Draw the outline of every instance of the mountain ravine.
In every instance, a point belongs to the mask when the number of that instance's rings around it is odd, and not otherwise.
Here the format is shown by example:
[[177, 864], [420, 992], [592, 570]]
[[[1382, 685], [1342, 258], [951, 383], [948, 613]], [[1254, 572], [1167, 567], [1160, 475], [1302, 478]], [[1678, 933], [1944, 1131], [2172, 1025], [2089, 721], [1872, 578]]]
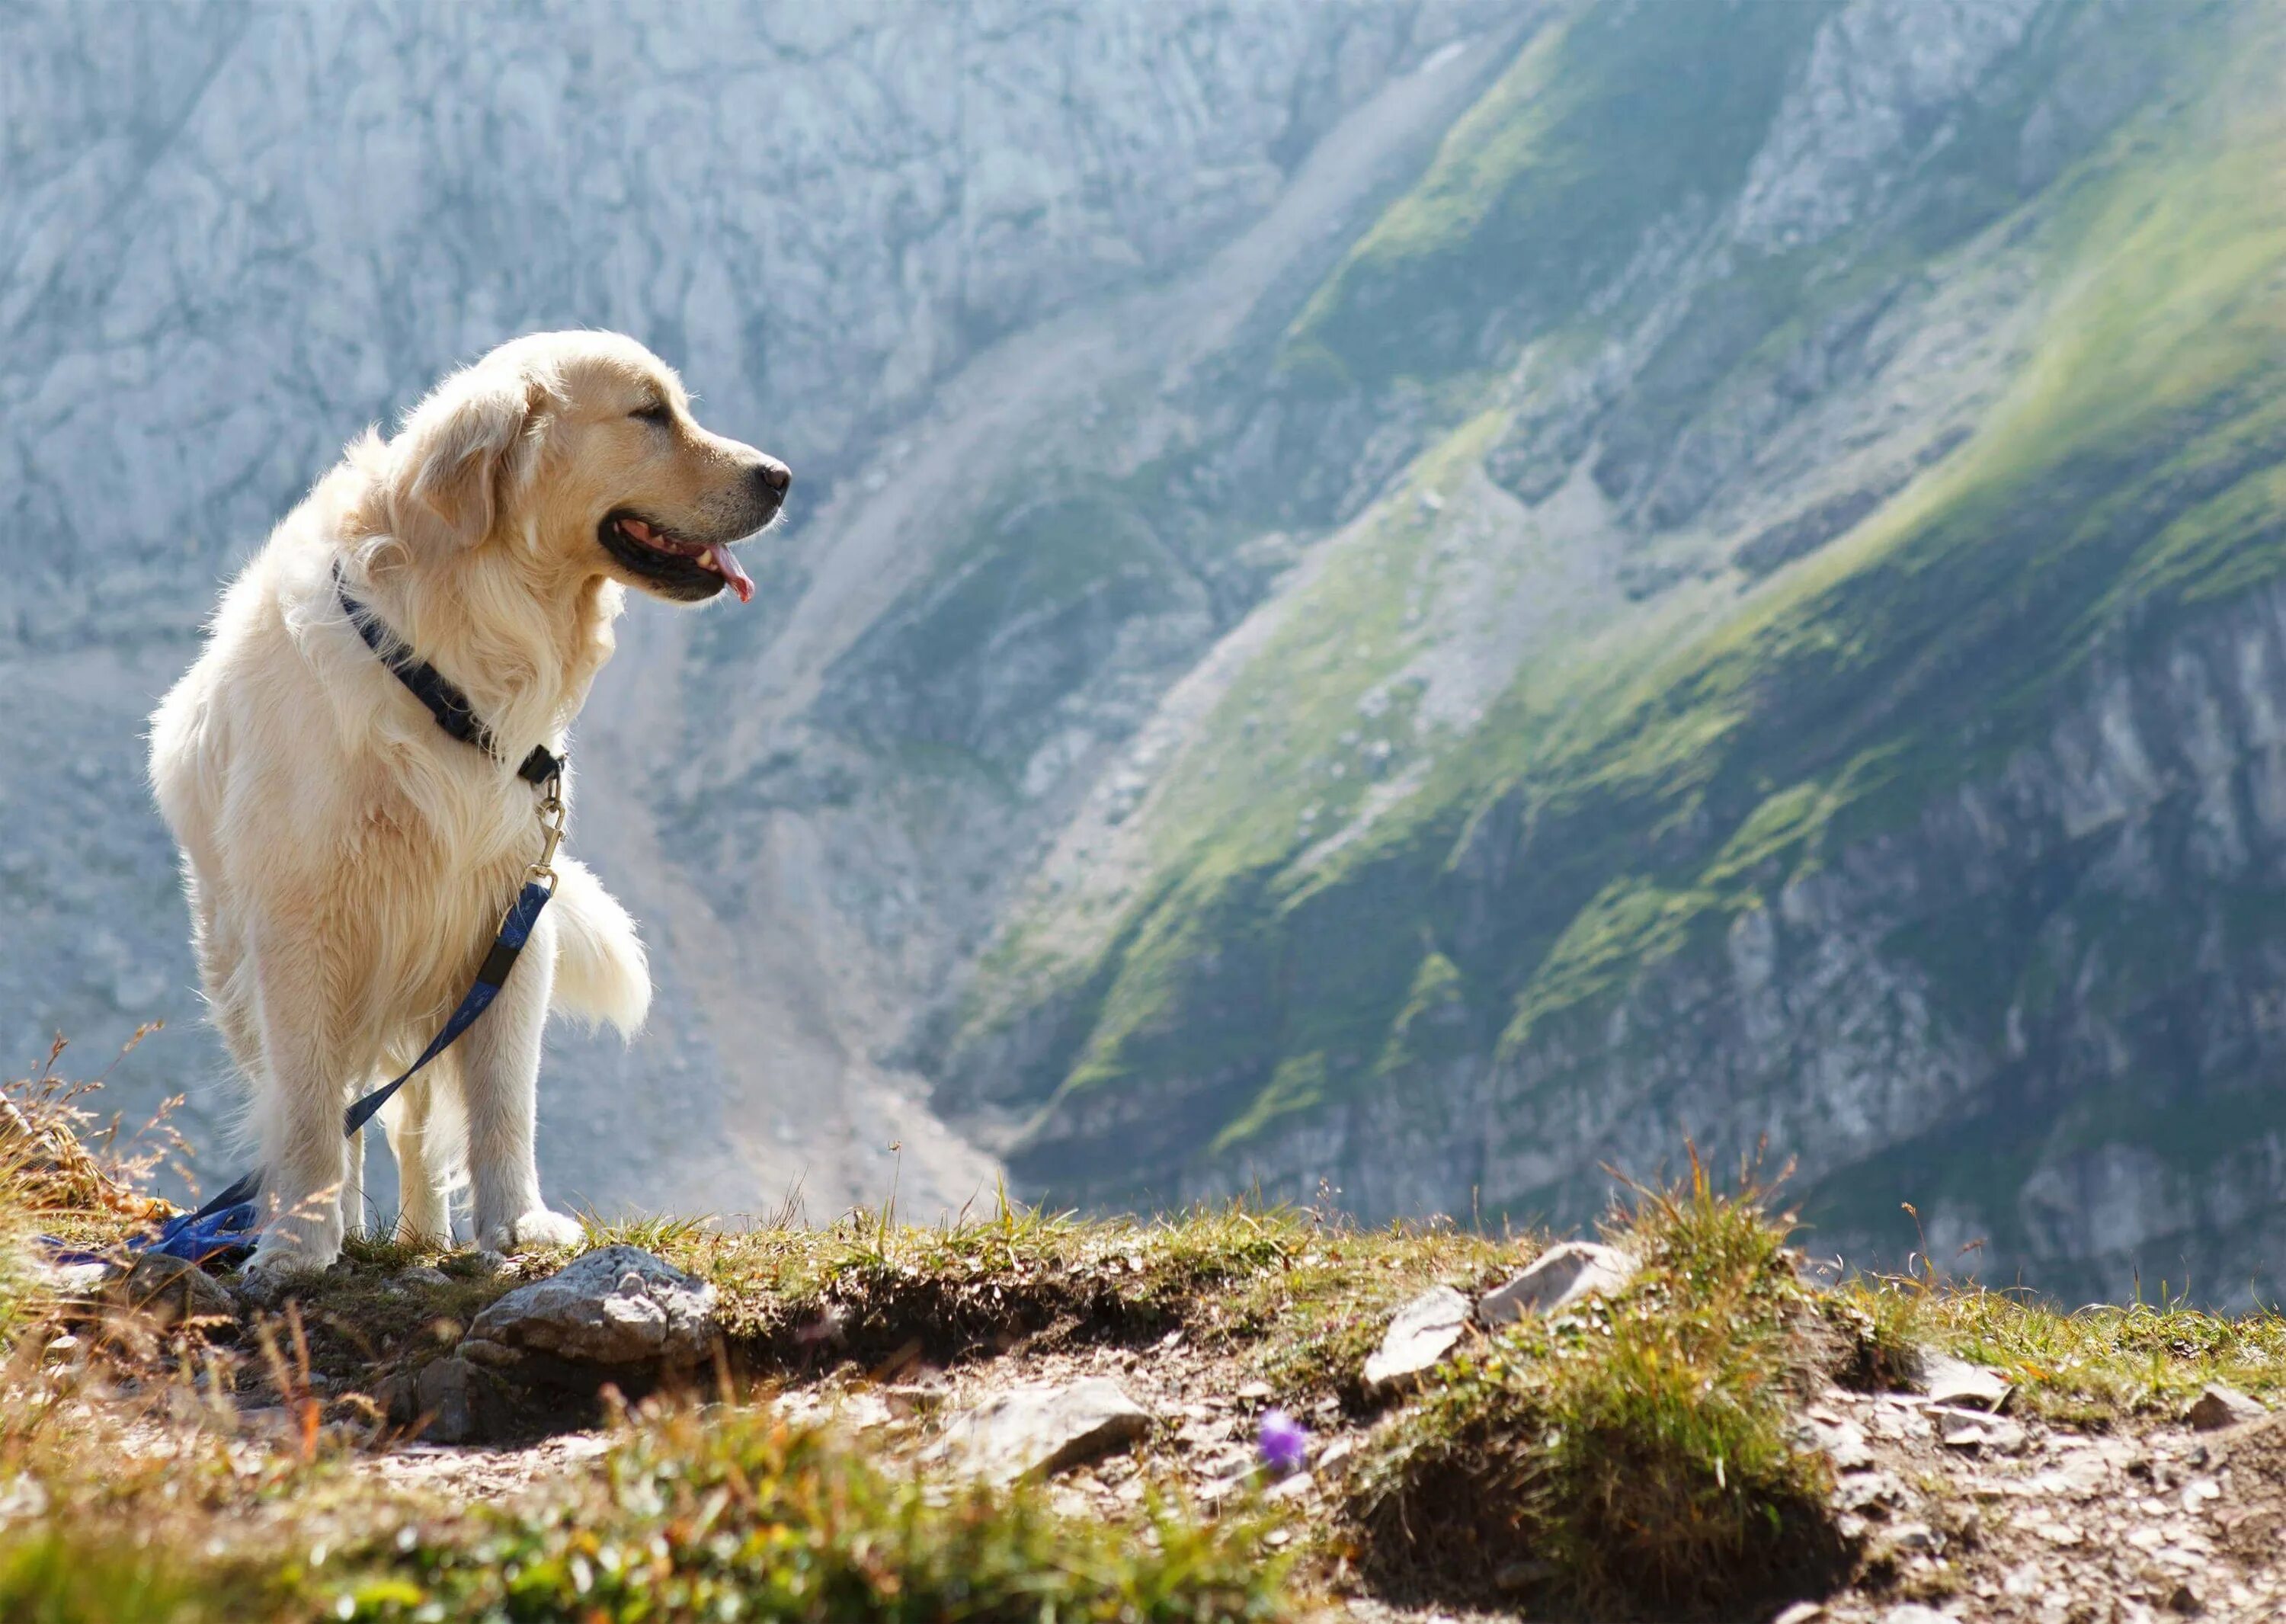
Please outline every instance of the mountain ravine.
[[0, 495], [14, 518], [0, 602], [7, 776], [0, 784], [0, 1036], [28, 1052], [59, 1026], [99, 1054], [146, 1015], [171, 1021], [117, 1069], [129, 1115], [184, 1085], [203, 1143], [217, 1116], [165, 843], [138, 784], [139, 718], [183, 663], [216, 581], [351, 434], [507, 333], [577, 321], [626, 327], [686, 369], [711, 422], [788, 457], [800, 483], [748, 614], [634, 610], [580, 731], [579, 846], [647, 924], [662, 999], [642, 1041], [551, 1040], [542, 1163], [564, 1194], [607, 1205], [766, 1210], [798, 1182], [815, 1216], [856, 1199], [957, 1208], [995, 1178], [1040, 1201], [1139, 1206], [1247, 1191], [1391, 1215], [1589, 1221], [1620, 1173], [1752, 1154], [1787, 1163], [1819, 1249], [1893, 1266], [1911, 1252], [2075, 1297], [2171, 1289], [2233, 1302], [2280, 1283], [2286, 1109], [2272, 1103], [2286, 997], [2286, 194], [2280, 16], [2258, 0], [1589, 0], [1204, 4], [711, 9], [641, 24], [583, 8], [18, 7], [0, 25], [10, 163], [0, 170]]

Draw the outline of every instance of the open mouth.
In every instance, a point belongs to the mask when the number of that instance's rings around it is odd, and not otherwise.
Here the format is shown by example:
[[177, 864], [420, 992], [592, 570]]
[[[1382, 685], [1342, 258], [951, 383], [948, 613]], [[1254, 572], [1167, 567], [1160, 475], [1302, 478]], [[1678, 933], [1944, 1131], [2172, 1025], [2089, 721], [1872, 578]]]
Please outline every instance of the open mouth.
[[669, 595], [692, 601], [714, 595], [727, 584], [744, 603], [752, 601], [755, 584], [732, 554], [729, 543], [689, 541], [632, 513], [615, 511], [604, 517], [598, 528], [599, 540], [616, 559]]

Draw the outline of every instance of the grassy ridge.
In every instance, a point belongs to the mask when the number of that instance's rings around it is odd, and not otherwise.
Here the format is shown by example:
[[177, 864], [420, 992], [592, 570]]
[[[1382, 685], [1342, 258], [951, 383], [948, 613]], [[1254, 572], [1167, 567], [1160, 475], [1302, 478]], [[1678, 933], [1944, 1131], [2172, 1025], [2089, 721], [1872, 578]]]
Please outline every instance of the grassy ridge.
[[[1368, 1231], [1311, 1212], [1229, 1207], [1139, 1225], [1017, 1212], [924, 1229], [863, 1212], [828, 1229], [728, 1232], [673, 1219], [595, 1228], [590, 1244], [642, 1243], [721, 1287], [743, 1382], [614, 1415], [609, 1447], [491, 1503], [391, 1484], [365, 1453], [386, 1439], [364, 1393], [443, 1344], [390, 1354], [382, 1310], [410, 1253], [362, 1244], [275, 1320], [240, 1328], [80, 1321], [81, 1352], [43, 1359], [56, 1305], [38, 1290], [11, 1304], [0, 1330], [16, 1354], [0, 1372], [0, 1617], [52, 1624], [216, 1624], [237, 1620], [1276, 1620], [1316, 1616], [1334, 1598], [1531, 1601], [1538, 1616], [1737, 1616], [1757, 1602], [1849, 1584], [1856, 1557], [1832, 1519], [1825, 1460], [1805, 1446], [1799, 1412], [1827, 1384], [1892, 1380], [1929, 1343], [2005, 1370], [2028, 1416], [2107, 1428], [2175, 1416], [2202, 1383], [2219, 1377], [2274, 1400], [2286, 1392], [2286, 1331], [2271, 1313], [2226, 1319], [2165, 1305], [2062, 1314], [2035, 1301], [1916, 1278], [1820, 1289], [1803, 1279], [1786, 1218], [1749, 1179], [1726, 1192], [1695, 1165], [1688, 1183], [1641, 1195], [1608, 1229], [1644, 1265], [1624, 1290], [1531, 1325], [1474, 1333], [1407, 1399], [1368, 1394], [1360, 1370], [1397, 1308], [1431, 1284], [1479, 1293], [1536, 1256], [1543, 1239], [1400, 1226]], [[863, 1393], [892, 1346], [1016, 1382], [1037, 1377], [1031, 1360], [1092, 1340], [1122, 1344], [1267, 1393], [1312, 1418], [1328, 1496], [1320, 1525], [1246, 1493], [1207, 1508], [1168, 1424], [1139, 1447], [1144, 1493], [1130, 1512], [1076, 1518], [1037, 1485], [989, 1489], [923, 1463], [924, 1431], [794, 1424], [771, 1401], [780, 1384], [825, 1399]], [[0, 1133], [0, 1217], [20, 1236], [47, 1153]], [[36, 1217], [99, 1239], [123, 1220], [91, 1186], [59, 1205], [46, 1180]], [[836, 1341], [780, 1336], [832, 1318]], [[330, 1320], [347, 1328], [327, 1341], [301, 1332]]]
[[1755, 1199], [1719, 1196], [1698, 1168], [1689, 1186], [1646, 1196], [1612, 1236], [1644, 1262], [1644, 1273], [1616, 1299], [1504, 1329], [1435, 1373], [1420, 1403], [1388, 1428], [1352, 1494], [1352, 1514], [1368, 1533], [1373, 1566], [1399, 1587], [1425, 1569], [1445, 1588], [1494, 1596], [1522, 1589], [1569, 1615], [1644, 1617], [1738, 1616], [1749, 1604], [1823, 1591], [1841, 1580], [1849, 1561], [1829, 1518], [1830, 1469], [1790, 1436], [1791, 1389], [1820, 1380], [1810, 1293], [1795, 1279], [1784, 1230]]

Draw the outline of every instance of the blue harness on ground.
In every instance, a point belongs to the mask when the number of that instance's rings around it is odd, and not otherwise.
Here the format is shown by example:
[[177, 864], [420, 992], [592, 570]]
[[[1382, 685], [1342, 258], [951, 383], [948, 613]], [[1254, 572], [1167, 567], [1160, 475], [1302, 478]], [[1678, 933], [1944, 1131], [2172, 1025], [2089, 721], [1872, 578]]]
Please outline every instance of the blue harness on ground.
[[[560, 795], [564, 759], [540, 745], [516, 765], [516, 775], [543, 791], [539, 808], [544, 836], [543, 850], [502, 920], [473, 984], [427, 1047], [405, 1072], [353, 1102], [344, 1113], [343, 1134], [352, 1139], [398, 1090], [466, 1032], [496, 999], [555, 890], [556, 876], [551, 865], [563, 836], [565, 809]], [[465, 693], [392, 635], [368, 608], [349, 595], [337, 564], [333, 578], [339, 603], [364, 642], [431, 713], [442, 730], [501, 760], [490, 729], [476, 716]], [[194, 1264], [229, 1260], [253, 1249], [252, 1234], [259, 1218], [259, 1171], [244, 1176], [194, 1212], [180, 1215], [150, 1235], [125, 1242], [130, 1251], [165, 1253]], [[59, 1263], [102, 1261], [103, 1254], [78, 1251], [51, 1241], [51, 1252]]]

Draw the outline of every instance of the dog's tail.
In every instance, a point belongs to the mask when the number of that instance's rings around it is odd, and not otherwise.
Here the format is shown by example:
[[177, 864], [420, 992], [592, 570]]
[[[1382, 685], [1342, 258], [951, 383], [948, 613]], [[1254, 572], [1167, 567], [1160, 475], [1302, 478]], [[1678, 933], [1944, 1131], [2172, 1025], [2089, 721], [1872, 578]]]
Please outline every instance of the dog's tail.
[[646, 955], [633, 919], [583, 864], [559, 855], [554, 863], [560, 879], [551, 909], [556, 922], [556, 954], [551, 1008], [578, 1019], [609, 1022], [630, 1037], [643, 1025], [652, 995]]

